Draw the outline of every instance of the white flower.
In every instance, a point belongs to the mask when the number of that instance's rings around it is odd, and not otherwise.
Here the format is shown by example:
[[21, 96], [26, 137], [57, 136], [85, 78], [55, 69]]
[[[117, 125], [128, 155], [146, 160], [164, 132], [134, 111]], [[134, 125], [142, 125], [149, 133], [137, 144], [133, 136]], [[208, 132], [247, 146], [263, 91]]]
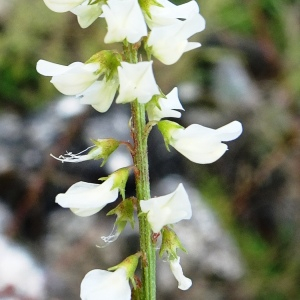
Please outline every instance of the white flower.
[[135, 43], [139, 41], [142, 37], [147, 35], [147, 29], [145, 21], [140, 7], [137, 0], [108, 0], [106, 5], [102, 5], [103, 14], [100, 16], [105, 18], [108, 26], [108, 31], [103, 42], [107, 43], [120, 42], [126, 39], [130, 43]]
[[37, 71], [41, 74], [45, 76], [52, 76], [51, 83], [62, 93], [66, 95], [75, 95], [81, 93], [94, 83], [98, 79], [99, 75], [97, 72], [99, 69], [99, 63], [92, 63], [86, 64], [79, 62], [75, 62], [67, 66], [57, 64], [43, 60], [39, 60], [36, 67]]
[[100, 184], [96, 184], [84, 182], [78, 182], [74, 184], [68, 189], [66, 193], [57, 194], [55, 202], [61, 206], [65, 208], [70, 208], [73, 213], [82, 217], [90, 216], [100, 211], [103, 207], [112, 202], [116, 200], [118, 196], [118, 187], [114, 187], [114, 182], [115, 176], [111, 175], [104, 183]]
[[134, 101], [136, 99], [141, 103], [146, 103], [150, 101], [153, 95], [159, 95], [160, 92], [156, 83], [153, 72], [152, 67], [152, 61], [147, 62], [140, 62], [136, 64], [131, 64], [126, 62], [122, 62], [118, 68], [119, 80], [120, 84], [119, 95], [116, 100], [116, 103], [125, 103]]
[[76, 96], [80, 97], [80, 103], [85, 104], [90, 104], [93, 108], [102, 113], [107, 111], [110, 107], [112, 103], [118, 87], [119, 85], [117, 78], [112, 79], [108, 81], [104, 78], [100, 81], [97, 81], [94, 83], [87, 89], [82, 93]]
[[102, 8], [103, 2], [93, 4], [89, 4], [88, 0], [77, 6], [70, 11], [76, 15], [77, 15], [77, 19], [79, 24], [82, 28], [86, 28], [92, 24], [102, 13]]
[[97, 269], [93, 270], [86, 274], [81, 284], [81, 289], [80, 296], [82, 300], [131, 300], [131, 290], [127, 276], [126, 268], [119, 268], [113, 272]]
[[205, 21], [200, 14], [194, 14], [191, 18], [183, 21], [179, 20], [175, 20], [172, 25], [158, 27], [154, 27], [151, 31], [147, 44], [152, 54], [163, 63], [169, 65], [177, 62], [183, 53], [191, 50], [201, 46], [201, 44], [193, 42], [188, 42], [188, 38], [198, 32], [202, 31], [205, 27]]
[[231, 141], [239, 137], [243, 130], [240, 122], [234, 121], [224, 126], [217, 129], [213, 129], [196, 124], [191, 125], [184, 129], [176, 123], [168, 121], [162, 121], [158, 125], [160, 130], [163, 134], [166, 142], [175, 148], [179, 152], [193, 162], [201, 164], [206, 164], [214, 162], [224, 154], [228, 148], [227, 145], [221, 142]]
[[150, 121], [159, 121], [160, 119], [169, 117], [174, 118], [180, 118], [182, 114], [174, 109], [184, 110], [182, 106], [178, 97], [178, 90], [176, 86], [170, 93], [166, 95], [166, 98], [159, 98], [158, 103], [159, 107], [153, 103], [148, 103], [150, 104], [147, 108], [147, 112], [149, 120]]
[[160, 5], [150, 5], [149, 12], [149, 16], [145, 12], [145, 18], [148, 26], [152, 29], [153, 27], [170, 25], [174, 23], [176, 19], [188, 19], [195, 14], [199, 13], [199, 9], [198, 5], [196, 1], [191, 1], [178, 6], [174, 4], [167, 0], [157, 0], [156, 3]]
[[100, 112], [106, 112], [111, 106], [119, 84], [117, 76], [115, 76], [108, 81], [104, 75], [102, 80], [97, 80], [105, 71], [103, 68], [100, 72], [100, 63], [94, 62], [85, 64], [80, 62], [75, 62], [67, 66], [57, 64], [43, 60], [39, 60], [37, 64], [37, 71], [44, 76], [52, 76], [51, 83], [62, 93], [66, 95], [75, 95], [80, 98], [80, 103], [85, 104], [90, 104], [95, 109]]
[[180, 257], [177, 257], [177, 259], [171, 260], [170, 261], [170, 268], [174, 276], [178, 282], [178, 288], [182, 290], [186, 290], [190, 288], [192, 284], [192, 280], [184, 276], [181, 265], [180, 264]]
[[70, 10], [86, 1], [87, 0], [44, 0], [44, 2], [48, 8], [55, 12], [61, 13], [64, 12], [70, 11]]
[[147, 213], [147, 218], [154, 233], [158, 233], [165, 225], [176, 223], [184, 219], [190, 219], [192, 215], [191, 207], [188, 196], [182, 184], [179, 184], [177, 188], [174, 192], [164, 196], [148, 199], [150, 200], [141, 200], [140, 204], [142, 212]]
[[[74, 154], [71, 152], [66, 152], [66, 154], [65, 155], [61, 155], [58, 157], [53, 156], [55, 155], [50, 154], [51, 157], [62, 162], [68, 162], [77, 163], [89, 160], [95, 159], [100, 155], [102, 154], [102, 149], [100, 148], [94, 148], [95, 146], [91, 146], [86, 149], [76, 154]], [[90, 149], [91, 148], [93, 148], [92, 151], [90, 153], [82, 155], [81, 154], [86, 151]]]

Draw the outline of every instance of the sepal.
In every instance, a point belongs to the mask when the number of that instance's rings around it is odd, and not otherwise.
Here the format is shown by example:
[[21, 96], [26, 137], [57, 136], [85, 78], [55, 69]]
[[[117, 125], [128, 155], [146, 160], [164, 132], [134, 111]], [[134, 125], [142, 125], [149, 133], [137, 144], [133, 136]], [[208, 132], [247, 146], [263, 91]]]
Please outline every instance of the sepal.
[[[100, 139], [96, 140], [92, 139], [92, 142], [95, 144], [96, 148], [91, 149], [89, 153], [87, 154], [89, 155], [95, 160], [99, 159], [103, 159], [101, 166], [102, 168], [106, 162], [111, 154], [119, 147], [120, 143], [120, 142], [114, 139]], [[101, 152], [99, 153], [98, 149], [101, 149]]]
[[111, 189], [114, 190], [112, 189], [118, 188], [119, 191], [122, 196], [122, 199], [125, 199], [125, 188], [129, 175], [129, 171], [131, 167], [126, 167], [119, 169], [107, 177], [102, 177], [98, 179], [102, 180], [106, 180], [112, 177], [114, 178], [113, 185]]
[[135, 290], [136, 286], [136, 283], [134, 278], [134, 274], [136, 270], [141, 254], [140, 252], [139, 252], [132, 255], [127, 257], [127, 258], [117, 265], [109, 268], [108, 270], [110, 271], [114, 271], [120, 268], [122, 268], [126, 270], [126, 275], [128, 279], [130, 279], [131, 282]]
[[128, 221], [133, 229], [134, 227], [134, 222], [135, 224], [134, 215], [134, 207], [133, 200], [132, 198], [128, 198], [124, 200], [118, 205], [118, 206], [107, 213], [108, 217], [110, 215], [117, 215], [117, 218], [115, 224], [117, 227], [118, 234], [120, 234], [124, 229]]
[[104, 50], [99, 52], [98, 52], [91, 57], [85, 62], [86, 64], [91, 63], [100, 63], [100, 67], [98, 71], [96, 73], [100, 75], [104, 73], [107, 81], [113, 78], [116, 73], [117, 75], [117, 69], [120, 64], [122, 60], [122, 56], [116, 51], [112, 50]]
[[169, 144], [171, 143], [172, 139], [172, 134], [175, 130], [182, 129], [183, 129], [183, 127], [177, 123], [172, 121], [167, 120], [163, 120], [163, 121], [158, 122], [157, 126], [162, 135], [164, 139], [167, 150], [170, 151], [169, 148]]
[[187, 253], [186, 249], [183, 246], [180, 240], [174, 231], [170, 228], [166, 226], [161, 230], [162, 236], [162, 241], [161, 246], [159, 252], [159, 256], [162, 257], [164, 253], [166, 253], [169, 260], [172, 260], [177, 259], [177, 249], [180, 249], [186, 253]]

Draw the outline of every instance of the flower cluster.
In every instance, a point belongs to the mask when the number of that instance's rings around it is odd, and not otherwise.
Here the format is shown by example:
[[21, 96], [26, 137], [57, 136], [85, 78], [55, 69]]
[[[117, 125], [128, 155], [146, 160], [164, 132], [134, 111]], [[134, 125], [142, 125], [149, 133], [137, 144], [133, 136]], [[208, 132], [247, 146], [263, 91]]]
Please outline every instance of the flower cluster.
[[[190, 42], [188, 38], [205, 29], [205, 21], [199, 12], [199, 6], [195, 0], [181, 5], [176, 5], [166, 0], [43, 0], [49, 9], [59, 13], [70, 12], [76, 15], [80, 26], [86, 28], [99, 18], [106, 20], [107, 32], [104, 38], [105, 43], [123, 42], [123, 52], [111, 50], [103, 50], [93, 55], [85, 62], [74, 62], [66, 66], [43, 60], [39, 60], [36, 67], [40, 74], [51, 77], [50, 81], [58, 91], [66, 95], [75, 96], [80, 103], [90, 105], [99, 112], [105, 113], [113, 103], [137, 105], [145, 110], [150, 125], [139, 133], [143, 144], [151, 130], [145, 130], [157, 125], [169, 151], [169, 145], [193, 162], [201, 164], [212, 163], [221, 157], [227, 149], [225, 142], [236, 139], [242, 133], [242, 126], [237, 120], [217, 129], [212, 129], [196, 124], [191, 125], [186, 128], [165, 118], [180, 118], [183, 109], [178, 96], [178, 91], [175, 86], [166, 96], [155, 81], [152, 57], [167, 65], [176, 63], [185, 52], [200, 47], [200, 43]], [[93, 159], [103, 159], [102, 166], [113, 152], [121, 145], [127, 146], [133, 158], [133, 166], [126, 166], [117, 170], [105, 178], [100, 178], [105, 181], [100, 184], [81, 182], [74, 183], [65, 193], [57, 194], [56, 203], [81, 217], [87, 217], [97, 213], [108, 204], [115, 202], [120, 193], [123, 201], [107, 215], [116, 214], [117, 236], [121, 233], [128, 221], [134, 227], [134, 215], [137, 210], [139, 218], [143, 218], [151, 229], [154, 236], [161, 235], [160, 256], [166, 254], [173, 274], [178, 282], [178, 289], [187, 290], [192, 284], [191, 280], [184, 276], [177, 253], [178, 248], [185, 251], [174, 231], [170, 226], [184, 219], [190, 219], [192, 215], [191, 205], [185, 187], [180, 183], [174, 192], [158, 197], [142, 196], [125, 198], [125, 187], [129, 174], [133, 169], [137, 183], [140, 176], [139, 160], [135, 158], [140, 149], [134, 138], [132, 143], [110, 139], [93, 140], [94, 145], [86, 155], [82, 152], [77, 154], [69, 153], [55, 158], [63, 162], [81, 162]], [[134, 278], [134, 274], [139, 259], [144, 260], [147, 254], [142, 248], [141, 251], [127, 258], [123, 262], [107, 271], [98, 269], [90, 271], [83, 280], [81, 286], [81, 299], [86, 300], [100, 299], [119, 300], [131, 299], [130, 279], [135, 292], [141, 289]], [[147, 60], [138, 59], [138, 49], [143, 47]], [[137, 129], [132, 126], [132, 137]], [[154, 237], [153, 244], [158, 241]]]

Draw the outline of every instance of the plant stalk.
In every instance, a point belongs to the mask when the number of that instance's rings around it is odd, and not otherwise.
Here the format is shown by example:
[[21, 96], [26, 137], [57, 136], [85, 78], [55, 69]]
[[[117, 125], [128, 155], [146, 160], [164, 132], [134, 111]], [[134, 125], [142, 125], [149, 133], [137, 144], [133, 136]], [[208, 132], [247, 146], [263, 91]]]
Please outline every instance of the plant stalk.
[[[136, 195], [138, 202], [141, 200], [146, 200], [150, 198], [149, 166], [148, 159], [148, 148], [147, 144], [148, 132], [146, 132], [146, 120], [145, 105], [140, 103], [136, 100], [131, 103], [131, 109], [132, 117], [131, 115], [132, 136], [134, 144], [134, 151], [133, 158], [135, 167]], [[142, 270], [142, 280], [141, 295], [140, 299], [145, 300], [156, 300], [156, 259], [155, 246], [152, 241], [152, 232], [145, 214], [140, 214], [141, 211], [138, 203], [140, 245], [142, 256], [142, 262], [141, 266]], [[124, 54], [127, 61], [131, 63], [137, 63], [137, 51], [134, 45], [130, 45], [124, 46]]]

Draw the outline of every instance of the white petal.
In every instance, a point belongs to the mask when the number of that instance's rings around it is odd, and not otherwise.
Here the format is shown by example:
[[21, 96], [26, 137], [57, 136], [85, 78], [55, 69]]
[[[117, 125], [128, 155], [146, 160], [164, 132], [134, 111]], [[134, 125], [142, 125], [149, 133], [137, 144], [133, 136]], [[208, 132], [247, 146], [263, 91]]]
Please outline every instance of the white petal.
[[183, 53], [196, 48], [201, 45], [198, 43], [189, 43], [188, 38], [198, 32], [202, 31], [205, 26], [205, 22], [202, 16], [198, 14], [194, 14], [191, 18], [184, 21], [177, 20], [172, 25], [159, 27], [154, 27], [151, 32], [148, 39], [147, 43], [151, 48], [152, 54], [158, 59], [165, 64], [169, 65], [177, 62]]
[[199, 13], [199, 9], [198, 5], [196, 1], [191, 1], [177, 6], [169, 1], [165, 0], [160, 0], [156, 2], [158, 2], [161, 6], [152, 5], [150, 8], [151, 19], [146, 14], [145, 16], [148, 25], [151, 29], [156, 26], [164, 26], [173, 24], [176, 19], [189, 19], [193, 15]]
[[167, 96], [166, 94], [166, 98], [160, 98], [158, 102], [160, 107], [159, 109], [157, 106], [152, 107], [152, 106], [148, 109], [147, 110], [149, 121], [158, 121], [164, 118], [172, 117], [173, 118], [179, 118], [181, 117], [181, 113], [174, 110], [177, 109], [184, 110], [182, 106], [178, 97], [178, 90], [176, 86]]
[[111, 190], [114, 180], [113, 176], [109, 178], [102, 184], [96, 184], [81, 182], [76, 183], [69, 188], [66, 193], [58, 194], [55, 201], [57, 203], [61, 206], [65, 208], [70, 208], [76, 214], [80, 216], [88, 216], [97, 212], [103, 208], [106, 205], [116, 200], [118, 196], [118, 187]]
[[87, 64], [79, 63], [74, 63], [69, 66], [67, 71], [61, 74], [53, 76], [50, 82], [62, 93], [66, 95], [75, 95], [80, 93], [87, 89], [88, 87], [96, 81], [99, 76], [96, 72], [100, 65], [96, 63]]
[[180, 57], [185, 50], [187, 43], [187, 38], [181, 38], [179, 33], [182, 26], [182, 21], [176, 20], [177, 22], [171, 25], [167, 26], [159, 27], [154, 27], [151, 31], [147, 43], [151, 48], [152, 54], [163, 63], [169, 65], [177, 62]]
[[241, 123], [237, 121], [234, 121], [224, 126], [217, 129], [217, 134], [221, 141], [230, 141], [235, 139], [239, 137], [241, 134], [243, 130], [242, 125]]
[[200, 47], [201, 45], [200, 43], [194, 42], [188, 42], [186, 45], [184, 52], [187, 52], [195, 49]]
[[141, 37], [147, 35], [147, 29], [145, 21], [142, 12], [137, 0], [108, 0], [106, 5], [102, 6], [103, 13], [102, 15], [106, 20], [108, 27], [108, 31], [103, 42], [107, 43], [120, 42], [126, 39], [131, 43], [135, 43], [139, 41]]
[[97, 300], [101, 299], [106, 300], [131, 300], [131, 291], [129, 283], [126, 274], [126, 269], [120, 268], [113, 272], [97, 269], [93, 270], [86, 274], [81, 284], [81, 289], [80, 296], [82, 300]]
[[142, 212], [147, 213], [147, 218], [152, 228], [153, 232], [157, 233], [161, 230], [163, 226], [176, 223], [184, 219], [190, 219], [192, 215], [191, 205], [189, 201], [188, 196], [182, 184], [179, 184], [177, 188], [174, 192], [164, 196], [152, 198], [148, 200], [141, 200], [140, 204]]
[[170, 263], [170, 268], [174, 276], [178, 282], [178, 288], [182, 290], [186, 290], [190, 288], [192, 284], [192, 280], [184, 276], [181, 265], [180, 264], [180, 257], [179, 257], [175, 260], [171, 260]]
[[92, 24], [102, 13], [102, 5], [100, 4], [88, 5], [84, 3], [84, 4], [78, 6], [70, 11], [76, 15], [77, 15], [78, 22], [81, 27], [82, 28], [86, 28]]
[[119, 95], [116, 100], [116, 103], [125, 103], [133, 101], [136, 99], [141, 103], [146, 103], [151, 100], [152, 96], [160, 93], [157, 85], [155, 80], [152, 68], [152, 61], [147, 62], [140, 62], [136, 64], [132, 64], [124, 62], [121, 63], [121, 66], [118, 67], [118, 71], [120, 84]]
[[73, 8], [79, 5], [85, 1], [86, 0], [44, 0], [44, 2], [48, 8], [55, 12], [59, 12], [60, 13], [69, 11]]
[[209, 164], [214, 162], [224, 155], [224, 153], [228, 150], [228, 146], [226, 144], [220, 143], [210, 147], [207, 147], [204, 149], [199, 150], [199, 148], [195, 147], [192, 149], [183, 149], [183, 147], [179, 148], [180, 147], [174, 147], [175, 149], [191, 161], [195, 163], [204, 164]]
[[110, 107], [112, 103], [118, 87], [118, 81], [113, 79], [107, 82], [104, 78], [102, 81], [97, 81], [91, 85], [88, 89], [85, 90], [82, 94], [78, 95], [80, 98], [80, 103], [84, 104], [88, 104], [92, 105], [93, 108], [102, 113], [107, 111]]
[[68, 70], [70, 68], [67, 66], [61, 65], [43, 60], [38, 60], [36, 68], [38, 73], [45, 76], [53, 76], [62, 74]]
[[236, 138], [241, 134], [242, 130], [242, 126], [238, 121], [234, 121], [218, 129], [213, 129], [209, 128], [196, 124], [191, 125], [185, 129], [179, 129], [175, 130], [172, 134], [173, 139], [169, 142], [176, 150], [189, 159], [194, 162], [204, 164], [211, 163], [215, 161], [221, 157], [226, 151], [228, 149], [227, 145], [223, 144], [222, 141], [228, 141], [232, 140]]

